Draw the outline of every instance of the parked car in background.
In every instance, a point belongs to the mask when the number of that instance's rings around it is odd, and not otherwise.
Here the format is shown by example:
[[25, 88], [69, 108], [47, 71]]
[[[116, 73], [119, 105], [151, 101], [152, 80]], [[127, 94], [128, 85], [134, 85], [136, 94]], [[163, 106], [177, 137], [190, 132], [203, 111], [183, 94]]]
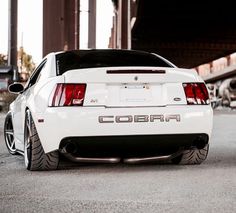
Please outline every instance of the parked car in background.
[[209, 92], [210, 102], [213, 109], [214, 109], [222, 105], [222, 99], [223, 98], [219, 97], [219, 86], [215, 83], [208, 83], [207, 86]]
[[229, 78], [222, 80], [222, 81], [219, 87], [219, 96], [220, 96], [222, 101], [221, 102], [222, 106], [230, 107], [231, 108], [235, 108], [236, 106], [236, 78]]
[[6, 117], [4, 131], [7, 148], [11, 154], [20, 153], [24, 155], [26, 169], [31, 170], [51, 170], [57, 168], [59, 161], [59, 153], [76, 162], [118, 163], [122, 161], [129, 164], [160, 161], [167, 161], [178, 164], [200, 164], [207, 158], [212, 128], [212, 119], [213, 115], [208, 92], [205, 83], [195, 71], [178, 68], [169, 61], [158, 55], [142, 51], [122, 50], [109, 50], [80, 50], [52, 53], [46, 56], [35, 70], [24, 87], [19, 82], [9, 86], [9, 91], [18, 94], [17, 99], [11, 104], [10, 109]]

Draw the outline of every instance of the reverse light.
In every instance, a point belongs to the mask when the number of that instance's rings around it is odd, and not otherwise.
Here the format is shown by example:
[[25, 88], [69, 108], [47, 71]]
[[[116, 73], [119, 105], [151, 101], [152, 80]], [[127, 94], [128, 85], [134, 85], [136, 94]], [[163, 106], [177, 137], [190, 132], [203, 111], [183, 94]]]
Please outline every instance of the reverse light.
[[208, 105], [210, 102], [208, 92], [206, 87], [204, 83], [183, 83], [183, 85], [186, 97], [187, 103], [189, 105]]
[[86, 88], [86, 84], [67, 84], [59, 83], [61, 84], [57, 84], [52, 101], [51, 106], [55, 107], [60, 106], [83, 106], [83, 104]]

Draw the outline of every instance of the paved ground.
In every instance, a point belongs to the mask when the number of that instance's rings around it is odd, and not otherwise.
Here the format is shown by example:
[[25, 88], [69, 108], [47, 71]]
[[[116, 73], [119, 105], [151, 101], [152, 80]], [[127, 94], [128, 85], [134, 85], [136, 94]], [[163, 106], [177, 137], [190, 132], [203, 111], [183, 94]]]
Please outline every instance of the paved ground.
[[215, 111], [214, 122], [214, 126], [210, 152], [207, 161], [201, 165], [196, 166], [154, 165], [138, 165], [134, 166], [126, 165], [90, 165], [76, 166], [72, 164], [68, 165], [61, 165], [60, 170], [51, 172], [30, 172], [25, 170], [22, 156], [11, 156], [7, 151], [3, 139], [2, 132], [3, 120], [4, 116], [0, 114], [0, 212], [101, 212], [174, 212], [205, 212], [209, 213], [214, 212], [236, 212], [236, 113], [231, 111]]

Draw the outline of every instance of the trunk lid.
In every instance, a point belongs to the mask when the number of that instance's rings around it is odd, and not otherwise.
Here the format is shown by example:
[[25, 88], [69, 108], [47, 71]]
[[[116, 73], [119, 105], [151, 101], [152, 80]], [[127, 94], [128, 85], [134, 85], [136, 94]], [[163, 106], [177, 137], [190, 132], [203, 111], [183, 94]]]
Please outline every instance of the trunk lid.
[[87, 84], [84, 102], [84, 106], [94, 106], [117, 107], [131, 107], [154, 106], [160, 106], [186, 104], [186, 99], [182, 83], [189, 82], [202, 82], [202, 81], [195, 71], [183, 69], [175, 68], [151, 67], [108, 67], [104, 68], [96, 68], [90, 69], [70, 70], [63, 74], [65, 78], [65, 83], [85, 83]]

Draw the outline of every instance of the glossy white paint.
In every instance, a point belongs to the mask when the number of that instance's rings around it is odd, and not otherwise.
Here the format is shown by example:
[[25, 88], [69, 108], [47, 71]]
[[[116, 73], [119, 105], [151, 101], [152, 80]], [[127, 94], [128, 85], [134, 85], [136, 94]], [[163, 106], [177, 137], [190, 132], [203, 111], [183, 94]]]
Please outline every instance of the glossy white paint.
[[[48, 152], [58, 149], [61, 140], [66, 137], [75, 136], [93, 136], [116, 135], [136, 135], [159, 134], [172, 134], [205, 133], [211, 136], [212, 120], [212, 110], [207, 106], [201, 107], [197, 106], [193, 107], [179, 106], [168, 106], [166, 107], [150, 107], [146, 108], [142, 107], [130, 108], [116, 108], [94, 107], [70, 107], [48, 108], [44, 114], [35, 114], [35, 119], [40, 118], [44, 118], [44, 123], [40, 123], [36, 122], [36, 127], [39, 133], [45, 151]], [[175, 114], [179, 114], [181, 121], [177, 123], [174, 119], [167, 122], [163, 122], [157, 121], [153, 122], [127, 123], [99, 123], [98, 118], [99, 116], [130, 115], [156, 115], [162, 114], [164, 115]]]
[[[56, 69], [55, 54], [53, 53], [46, 56], [47, 63], [43, 68], [35, 84], [27, 89], [21, 94], [17, 98], [11, 105], [10, 109], [13, 116], [14, 131], [17, 149], [23, 151], [25, 114], [26, 109], [30, 110], [45, 152], [50, 152], [59, 148], [60, 141], [65, 137], [78, 136], [127, 135], [170, 134], [206, 133], [211, 136], [213, 113], [210, 105], [187, 106], [182, 83], [187, 82], [204, 82], [193, 70], [179, 69], [180, 68], [143, 67], [116, 67], [73, 70], [67, 72], [60, 76], [56, 76]], [[50, 107], [55, 89], [57, 83], [87, 83], [87, 88], [83, 107]], [[169, 122], [159, 122], [121, 123], [99, 123], [98, 116], [147, 115], [156, 115], [180, 114], [181, 119], [180, 123], [173, 120]], [[107, 74], [107, 70], [133, 70], [165, 70], [167, 73], [157, 74]], [[42, 118], [45, 122], [37, 122]]]

